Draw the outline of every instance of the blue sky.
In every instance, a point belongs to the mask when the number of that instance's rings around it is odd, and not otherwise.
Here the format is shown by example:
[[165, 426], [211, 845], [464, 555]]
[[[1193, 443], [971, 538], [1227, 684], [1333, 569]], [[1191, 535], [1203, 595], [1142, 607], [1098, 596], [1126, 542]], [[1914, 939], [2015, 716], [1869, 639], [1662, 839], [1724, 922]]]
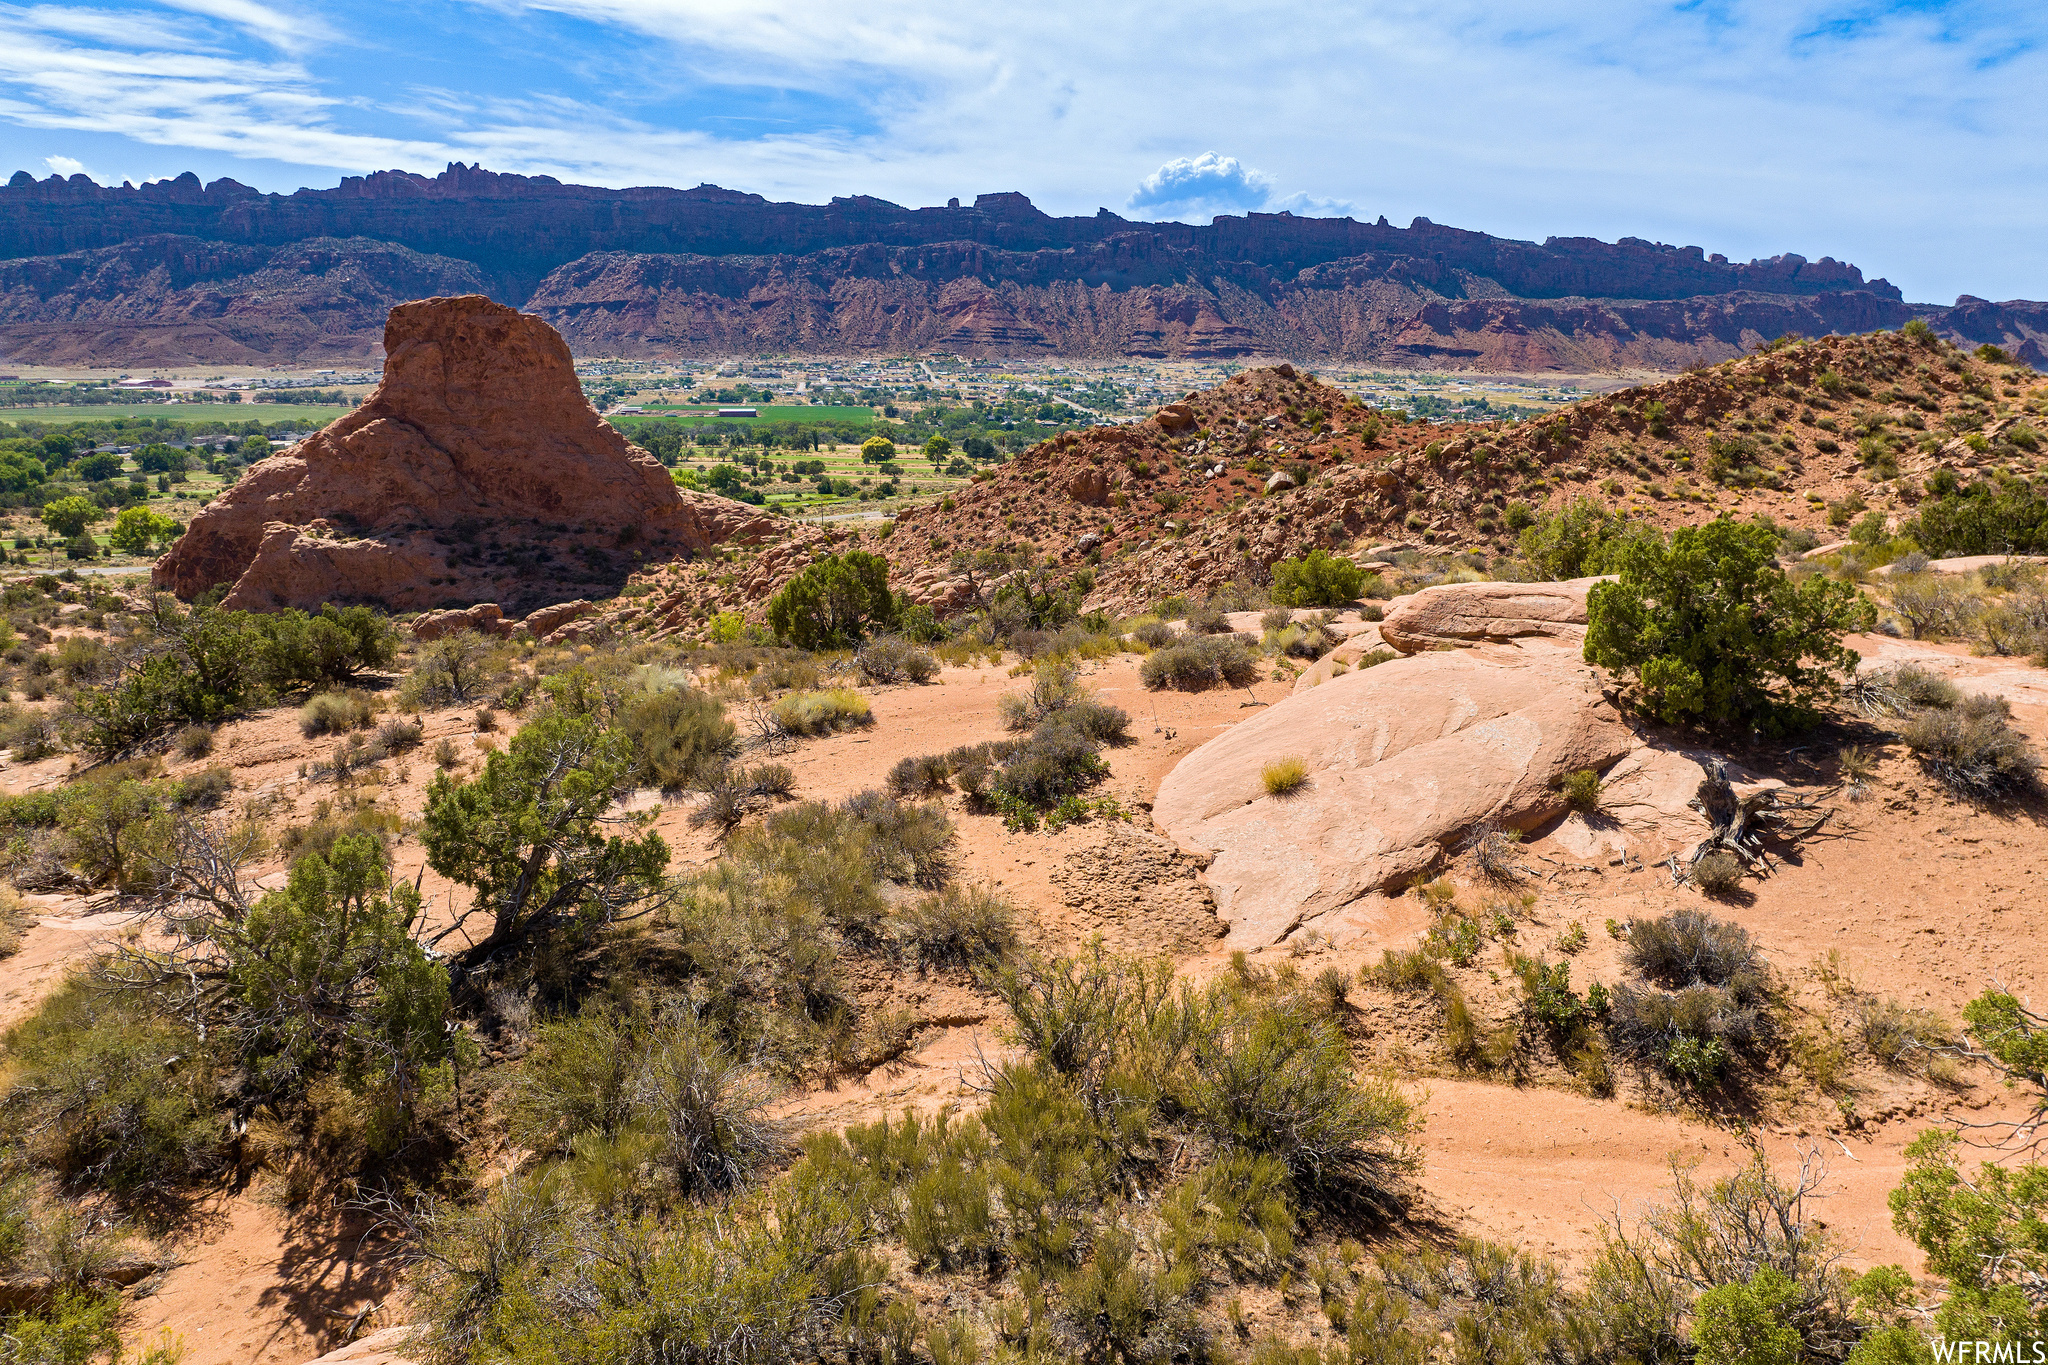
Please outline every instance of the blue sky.
[[389, 166], [436, 172], [450, 159], [604, 185], [713, 183], [804, 202], [866, 192], [913, 206], [1019, 189], [1048, 211], [1185, 219], [1256, 209], [1430, 219], [1511, 237], [1636, 235], [1745, 258], [1789, 251], [1850, 260], [1921, 301], [2048, 296], [2048, 9], [2011, 0], [1910, 4], [1461, 0], [1374, 4], [1118, 3], [971, 6], [914, 0], [476, 0], [472, 3], [294, 0], [120, 0], [94, 5], [0, 3], [0, 173], [81, 170], [106, 183], [194, 172], [283, 191]]

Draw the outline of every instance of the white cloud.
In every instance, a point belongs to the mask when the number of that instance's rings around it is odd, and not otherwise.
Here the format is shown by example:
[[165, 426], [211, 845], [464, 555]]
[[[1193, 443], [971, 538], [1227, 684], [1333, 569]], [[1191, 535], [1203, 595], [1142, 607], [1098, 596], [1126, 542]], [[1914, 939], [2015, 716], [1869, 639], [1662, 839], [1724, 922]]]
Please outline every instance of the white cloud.
[[335, 41], [339, 36], [334, 29], [318, 17], [284, 10], [252, 0], [159, 0], [174, 8], [223, 20], [283, 51], [299, 53], [317, 44]]
[[69, 156], [53, 155], [43, 158], [44, 165], [54, 174], [67, 178], [73, 175], [83, 173], [85, 169], [83, 163]]
[[[895, 0], [481, 0], [433, 10], [436, 42], [468, 22], [550, 54], [562, 76], [546, 98], [505, 90], [481, 40], [471, 88], [426, 93], [402, 106], [387, 84], [352, 79], [364, 61], [399, 62], [416, 32], [356, 34], [388, 46], [371, 58], [308, 57], [330, 35], [313, 3], [346, 28], [364, 22], [337, 0], [161, 0], [154, 11], [0, 5], [0, 118], [29, 128], [111, 131], [145, 143], [356, 172], [391, 165], [431, 171], [450, 158], [604, 184], [716, 183], [809, 203], [860, 192], [918, 205], [993, 190], [1023, 190], [1049, 212], [1090, 212], [1144, 181], [1130, 208], [1151, 218], [1266, 209], [1434, 220], [1519, 237], [1641, 235], [1747, 256], [1790, 250], [1853, 260], [1921, 297], [2048, 295], [2048, 242], [2029, 229], [2048, 211], [2048, 150], [2013, 111], [2035, 106], [2048, 68], [2048, 11], [2012, 0], [1892, 12], [1844, 9], [1840, 0], [1741, 0], [1648, 9], [1624, 0], [1340, 0], [1304, 59], [1298, 10], [1263, 0], [1193, 0], [1179, 7], [1073, 3], [975, 7]], [[654, 113], [667, 86], [693, 91], [696, 109], [736, 86], [735, 107], [795, 93], [798, 113], [764, 122]], [[630, 77], [611, 76], [623, 51], [634, 55]]]
[[1128, 200], [1126, 205], [1142, 218], [1201, 222], [1219, 214], [1241, 213], [1264, 207], [1272, 195], [1272, 180], [1235, 159], [1209, 151], [1193, 157], [1183, 157], [1167, 162], [1145, 178]]

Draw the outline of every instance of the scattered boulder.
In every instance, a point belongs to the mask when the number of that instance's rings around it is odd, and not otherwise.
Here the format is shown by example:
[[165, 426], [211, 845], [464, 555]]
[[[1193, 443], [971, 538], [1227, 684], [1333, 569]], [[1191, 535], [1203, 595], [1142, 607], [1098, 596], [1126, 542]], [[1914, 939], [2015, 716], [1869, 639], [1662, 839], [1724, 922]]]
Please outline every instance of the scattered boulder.
[[1587, 617], [1587, 592], [1602, 578], [1594, 577], [1561, 582], [1545, 583], [1478, 582], [1434, 585], [1390, 603], [1379, 629], [1387, 644], [1407, 654], [1445, 647], [1466, 647], [1483, 642], [1540, 637], [1576, 642], [1583, 640]]
[[1288, 488], [1297, 486], [1295, 478], [1285, 470], [1273, 472], [1267, 479], [1264, 485], [1264, 491], [1269, 494]]
[[[1566, 809], [1554, 785], [1566, 772], [1607, 768], [1634, 748], [1632, 732], [1601, 692], [1600, 679], [1572, 650], [1533, 644], [1525, 648], [1428, 653], [1340, 676], [1293, 695], [1196, 749], [1167, 776], [1154, 803], [1154, 819], [1177, 844], [1210, 861], [1207, 877], [1233, 949], [1276, 944], [1310, 923], [1327, 933], [1378, 910], [1361, 902], [1376, 892], [1398, 891], [1427, 872], [1462, 838], [1486, 819], [1517, 829], [1532, 829]], [[1261, 778], [1264, 766], [1286, 756], [1306, 761], [1308, 783], [1283, 797], [1267, 794]]]
[[615, 591], [644, 555], [678, 555], [775, 530], [773, 519], [742, 503], [678, 488], [667, 471], [598, 416], [581, 391], [567, 346], [546, 322], [473, 294], [401, 304], [386, 319], [384, 379], [364, 405], [302, 442], [259, 463], [201, 513], [152, 573], [155, 585], [189, 599], [220, 583], [232, 585], [225, 606], [260, 610], [356, 601], [411, 611], [494, 601], [515, 610]]
[[1089, 468], [1077, 472], [1068, 482], [1066, 492], [1074, 502], [1085, 505], [1098, 506], [1107, 502], [1109, 493], [1109, 481], [1106, 472], [1099, 468]]
[[1184, 401], [1164, 405], [1157, 411], [1156, 420], [1161, 428], [1170, 431], [1179, 430], [1193, 425], [1195, 421], [1195, 413], [1191, 405]]
[[466, 630], [503, 637], [510, 636], [514, 630], [514, 623], [503, 618], [501, 608], [495, 603], [479, 603], [466, 609], [424, 613], [411, 623], [410, 629], [415, 639], [423, 642], [435, 640]]
[[592, 614], [596, 609], [596, 604], [586, 600], [577, 600], [543, 608], [530, 614], [520, 623], [521, 627], [537, 639], [548, 636], [566, 624]]

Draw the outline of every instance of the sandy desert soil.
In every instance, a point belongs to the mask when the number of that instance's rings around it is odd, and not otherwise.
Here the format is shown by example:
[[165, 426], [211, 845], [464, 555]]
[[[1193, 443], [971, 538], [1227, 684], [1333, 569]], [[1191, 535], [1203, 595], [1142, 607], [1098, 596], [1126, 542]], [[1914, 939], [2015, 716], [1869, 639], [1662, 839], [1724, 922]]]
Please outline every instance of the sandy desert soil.
[[[1828, 986], [1845, 974], [1863, 991], [1950, 1013], [1994, 978], [2038, 999], [2048, 955], [2048, 834], [2040, 807], [1981, 810], [1947, 796], [1894, 744], [1865, 801], [1840, 801], [1838, 831], [1721, 912], [1754, 932], [1791, 995], [1818, 1020], [1841, 1014]], [[1353, 999], [1365, 1022], [1362, 1061], [1395, 1066], [1425, 1103], [1418, 1213], [1445, 1231], [1468, 1231], [1579, 1263], [1597, 1242], [1601, 1219], [1628, 1213], [1668, 1191], [1673, 1160], [1720, 1174], [1746, 1159], [1742, 1131], [1626, 1083], [1616, 1099], [1592, 1099], [1540, 1070], [1516, 1086], [1452, 1075], [1406, 1047], [1399, 1002], [1367, 989]], [[1230, 969], [1197, 864], [1150, 827], [1149, 806], [1165, 773], [1202, 742], [1288, 694], [1287, 682], [1264, 682], [1247, 692], [1147, 693], [1129, 654], [1086, 666], [1087, 684], [1132, 714], [1133, 743], [1107, 753], [1114, 774], [1104, 786], [1133, 816], [1129, 822], [1095, 819], [1055, 833], [1014, 833], [949, 797], [965, 876], [993, 882], [1027, 910], [1028, 936], [1041, 951], [1075, 952], [1098, 934], [1115, 951], [1169, 952], [1194, 976]], [[262, 1177], [250, 1187], [219, 1191], [171, 1252], [176, 1263], [136, 1300], [126, 1328], [139, 1341], [166, 1327], [185, 1338], [188, 1365], [305, 1361], [357, 1330], [404, 1321], [393, 1267], [357, 1220], [336, 1209], [287, 1209]], [[1811, 1154], [1827, 1164], [1823, 1217], [1869, 1264], [1918, 1259], [1891, 1228], [1886, 1202], [1912, 1137], [1951, 1114], [1977, 1119], [2005, 1111], [2003, 1094], [1978, 1080], [1950, 1090], [1863, 1066], [1840, 1101], [1822, 1098], [1795, 1073], [1750, 1116], [1758, 1142], [1783, 1167]], [[807, 1123], [838, 1125], [902, 1109], [972, 1101], [978, 1067], [1006, 1047], [992, 999], [958, 980], [906, 978], [891, 986], [923, 1021], [907, 1054], [867, 1075], [786, 1095], [779, 1109]], [[1003, 666], [946, 669], [934, 684], [872, 689], [873, 727], [804, 743], [788, 756], [801, 798], [839, 799], [878, 784], [897, 758], [1000, 736], [996, 698], [1025, 684]], [[1529, 843], [1536, 895], [1521, 941], [1539, 946], [1576, 921], [1591, 940], [1574, 962], [1575, 980], [1615, 979], [1618, 953], [1604, 923], [1698, 902], [1656, 865], [1586, 862], [1561, 831]], [[334, 790], [298, 774], [332, 742], [303, 740], [289, 708], [224, 726], [212, 758], [168, 763], [169, 774], [225, 763], [233, 772], [237, 805], [256, 804], [276, 826], [302, 821]], [[0, 970], [0, 1024], [16, 1021], [96, 943], [133, 929], [126, 914], [88, 897], [31, 897], [35, 925]], [[2016, 724], [2038, 742], [2048, 739], [2048, 673], [1968, 656], [1958, 648], [1870, 637], [1855, 642], [1873, 659], [1923, 658], [1967, 681], [1980, 677], [2012, 698]], [[426, 714], [426, 747], [392, 766], [378, 797], [388, 806], [417, 813], [435, 765], [426, 755], [444, 737], [471, 763], [510, 729], [479, 730], [473, 709]], [[1383, 931], [1343, 944], [1269, 949], [1259, 960], [1355, 969], [1419, 935], [1427, 921], [1408, 898], [1389, 907]], [[686, 824], [687, 804], [645, 792], [680, 870], [711, 858], [712, 843]], [[1823, 753], [1735, 754], [1798, 785], [1826, 785]], [[0, 769], [0, 791], [30, 791], [62, 779], [68, 759]], [[421, 883], [438, 922], [462, 909], [454, 890], [427, 870]], [[421, 877], [425, 854], [409, 834], [397, 843], [397, 872]], [[283, 877], [276, 857], [259, 869], [265, 885]]]

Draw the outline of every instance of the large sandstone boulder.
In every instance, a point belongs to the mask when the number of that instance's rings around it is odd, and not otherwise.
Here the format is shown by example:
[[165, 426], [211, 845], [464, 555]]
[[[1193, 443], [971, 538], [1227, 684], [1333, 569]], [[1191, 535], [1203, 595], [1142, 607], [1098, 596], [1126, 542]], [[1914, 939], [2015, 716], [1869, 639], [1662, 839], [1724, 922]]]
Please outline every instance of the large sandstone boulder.
[[1424, 588], [1389, 604], [1379, 630], [1388, 645], [1407, 654], [1445, 647], [1462, 647], [1488, 641], [1542, 637], [1577, 642], [1583, 640], [1587, 617], [1587, 593], [1601, 578], [1593, 577], [1562, 582], [1532, 583], [1487, 582], [1444, 584]]
[[233, 585], [226, 605], [250, 610], [364, 600], [399, 611], [494, 601], [515, 614], [541, 604], [613, 592], [643, 557], [676, 555], [772, 530], [772, 520], [742, 503], [679, 489], [661, 465], [601, 419], [581, 393], [567, 346], [547, 324], [480, 295], [406, 303], [390, 310], [385, 331], [384, 381], [362, 406], [305, 441], [256, 465], [199, 516], [154, 571], [155, 584], [188, 598], [222, 583]]
[[[1570, 770], [1607, 768], [1632, 751], [1633, 735], [1601, 693], [1600, 679], [1571, 649], [1535, 644], [1422, 654], [1334, 677], [1246, 720], [1185, 757], [1163, 782], [1154, 805], [1154, 819], [1179, 845], [1211, 860], [1207, 875], [1220, 917], [1230, 925], [1227, 947], [1274, 945], [1306, 925], [1332, 932], [1360, 914], [1368, 921], [1387, 906], [1371, 894], [1406, 887], [1485, 820], [1530, 830], [1564, 813], [1554, 782]], [[1261, 780], [1264, 766], [1285, 756], [1304, 759], [1310, 774], [1306, 784], [1285, 797], [1268, 795]]]
[[410, 1348], [419, 1343], [420, 1329], [409, 1326], [397, 1326], [374, 1331], [350, 1344], [310, 1361], [306, 1365], [411, 1365], [415, 1357], [410, 1354]]

